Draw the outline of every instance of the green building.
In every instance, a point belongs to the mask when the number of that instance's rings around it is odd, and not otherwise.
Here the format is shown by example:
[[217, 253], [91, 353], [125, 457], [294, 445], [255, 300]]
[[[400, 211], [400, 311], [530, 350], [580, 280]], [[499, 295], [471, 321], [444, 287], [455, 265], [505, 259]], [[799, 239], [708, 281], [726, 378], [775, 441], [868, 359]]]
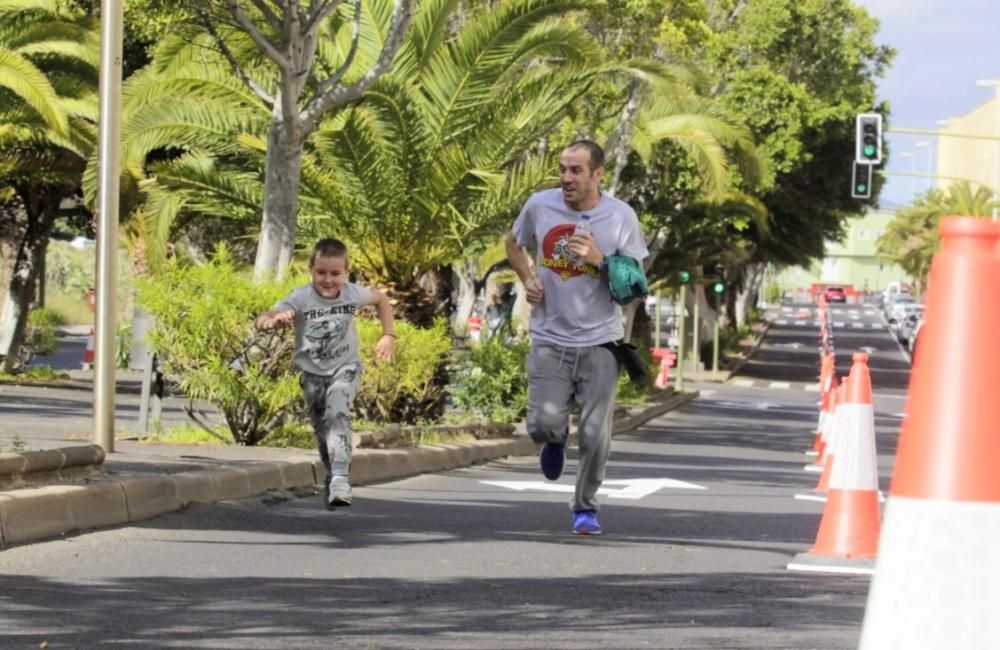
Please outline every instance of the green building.
[[844, 242], [827, 242], [825, 259], [813, 263], [810, 268], [792, 267], [784, 269], [773, 279], [783, 291], [794, 293], [806, 289], [815, 284], [852, 286], [860, 292], [867, 287], [870, 292], [881, 291], [892, 281], [909, 281], [904, 271], [895, 264], [880, 263], [876, 256], [877, 241], [895, 214], [895, 209], [871, 209], [863, 216], [849, 221]]

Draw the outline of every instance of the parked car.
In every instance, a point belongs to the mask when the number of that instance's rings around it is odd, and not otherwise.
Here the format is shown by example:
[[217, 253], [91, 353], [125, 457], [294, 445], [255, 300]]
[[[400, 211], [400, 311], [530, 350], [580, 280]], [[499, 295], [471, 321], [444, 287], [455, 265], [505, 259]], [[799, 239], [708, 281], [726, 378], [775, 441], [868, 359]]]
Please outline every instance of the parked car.
[[909, 294], [897, 294], [888, 300], [885, 304], [883, 311], [886, 319], [890, 321], [895, 317], [895, 312], [898, 306], [907, 305], [918, 304], [916, 300]]
[[916, 311], [908, 311], [904, 318], [896, 325], [896, 336], [898, 341], [902, 343], [908, 343], [911, 335], [923, 319], [923, 309]]
[[898, 301], [891, 307], [887, 318], [890, 329], [898, 333], [899, 328], [909, 316], [914, 315], [922, 317], [924, 310], [924, 304], [914, 302]]
[[823, 296], [827, 302], [833, 302], [846, 303], [846, 294], [843, 287], [835, 286], [828, 286], [824, 288]]
[[915, 358], [919, 337], [924, 321], [922, 318], [910, 334], [907, 343], [907, 347], [910, 353], [911, 361]]

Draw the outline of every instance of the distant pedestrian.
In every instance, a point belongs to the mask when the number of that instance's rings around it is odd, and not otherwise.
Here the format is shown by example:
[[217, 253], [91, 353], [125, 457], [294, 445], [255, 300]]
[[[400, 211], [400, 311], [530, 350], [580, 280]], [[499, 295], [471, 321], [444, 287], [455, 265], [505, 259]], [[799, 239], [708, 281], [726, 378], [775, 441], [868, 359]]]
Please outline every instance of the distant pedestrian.
[[316, 437], [319, 453], [327, 472], [324, 484], [324, 500], [328, 508], [351, 505], [352, 497], [349, 476], [352, 448], [352, 435], [349, 412], [360, 386], [362, 371], [354, 320], [357, 309], [369, 305], [375, 306], [383, 333], [376, 345], [376, 357], [388, 363], [394, 360], [394, 325], [391, 305], [384, 293], [348, 282], [348, 248], [341, 241], [330, 238], [317, 241], [310, 259], [311, 283], [294, 289], [271, 309], [255, 318], [255, 328], [266, 330], [295, 325], [294, 365], [301, 371], [300, 381]]
[[543, 444], [540, 459], [542, 472], [550, 481], [560, 478], [563, 468], [571, 407], [575, 401], [580, 406], [579, 437], [580, 461], [572, 503], [574, 533], [599, 534], [597, 491], [603, 481], [610, 449], [612, 416], [619, 371], [613, 344], [624, 337], [621, 307], [613, 300], [607, 277], [608, 256], [619, 255], [641, 260], [649, 256], [636, 214], [626, 203], [599, 191], [605, 168], [603, 149], [591, 141], [577, 141], [561, 151], [559, 163], [560, 188], [538, 192], [528, 199], [506, 240], [507, 257], [526, 288], [527, 300], [532, 306], [530, 329], [532, 343], [527, 364], [529, 387], [527, 429], [533, 440]]

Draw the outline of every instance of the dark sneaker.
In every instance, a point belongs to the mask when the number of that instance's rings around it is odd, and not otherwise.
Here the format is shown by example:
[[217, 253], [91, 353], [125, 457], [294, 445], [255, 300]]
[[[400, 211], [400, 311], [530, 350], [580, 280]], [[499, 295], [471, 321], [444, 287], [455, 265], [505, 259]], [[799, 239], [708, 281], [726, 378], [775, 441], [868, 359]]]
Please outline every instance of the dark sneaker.
[[346, 507], [351, 505], [352, 499], [352, 492], [347, 476], [335, 476], [331, 478], [328, 486], [327, 501], [327, 507], [331, 508]]
[[579, 535], [598, 535], [602, 534], [602, 530], [598, 522], [595, 510], [574, 511], [573, 533]]
[[542, 448], [540, 455], [540, 464], [543, 475], [549, 480], [553, 481], [559, 479], [562, 473], [565, 459], [565, 444], [551, 443], [545, 443]]

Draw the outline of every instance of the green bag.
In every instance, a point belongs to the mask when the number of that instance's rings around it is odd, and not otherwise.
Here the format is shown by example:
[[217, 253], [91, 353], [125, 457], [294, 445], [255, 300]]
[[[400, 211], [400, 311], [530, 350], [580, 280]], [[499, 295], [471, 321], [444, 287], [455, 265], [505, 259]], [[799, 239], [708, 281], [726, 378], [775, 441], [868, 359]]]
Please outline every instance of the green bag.
[[617, 255], [606, 256], [607, 268], [607, 275], [612, 298], [619, 304], [624, 306], [637, 299], [643, 298], [650, 294], [647, 280], [642, 266], [639, 261], [629, 256]]

